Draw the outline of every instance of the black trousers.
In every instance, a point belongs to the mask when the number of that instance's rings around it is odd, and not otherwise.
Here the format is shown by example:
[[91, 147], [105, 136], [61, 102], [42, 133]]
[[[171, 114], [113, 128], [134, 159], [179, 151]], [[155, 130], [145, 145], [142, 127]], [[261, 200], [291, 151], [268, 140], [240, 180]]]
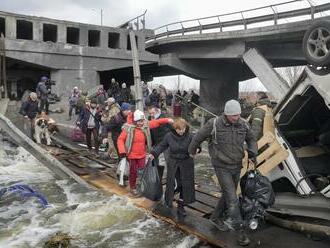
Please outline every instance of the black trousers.
[[40, 109], [38, 110], [43, 111], [45, 111], [47, 115], [49, 112], [49, 104], [48, 99], [41, 99], [40, 102]]
[[92, 144], [91, 137], [93, 134], [93, 139], [95, 148], [95, 152], [98, 153], [99, 147], [98, 133], [98, 129], [96, 128], [87, 128], [86, 133], [86, 140], [88, 149], [91, 150], [92, 148]]

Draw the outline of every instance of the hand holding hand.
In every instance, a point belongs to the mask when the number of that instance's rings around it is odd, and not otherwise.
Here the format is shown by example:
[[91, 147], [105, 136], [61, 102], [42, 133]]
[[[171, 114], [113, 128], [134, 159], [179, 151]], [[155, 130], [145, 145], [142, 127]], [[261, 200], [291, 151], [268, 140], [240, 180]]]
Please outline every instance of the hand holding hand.
[[149, 155], [149, 158], [152, 162], [155, 158], [154, 155], [150, 154]]

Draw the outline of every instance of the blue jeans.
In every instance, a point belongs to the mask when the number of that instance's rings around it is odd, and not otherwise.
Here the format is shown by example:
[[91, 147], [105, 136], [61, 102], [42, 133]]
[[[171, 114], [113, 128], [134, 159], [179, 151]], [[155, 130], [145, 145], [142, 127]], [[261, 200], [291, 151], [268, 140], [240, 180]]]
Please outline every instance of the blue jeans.
[[234, 228], [237, 229], [241, 226], [242, 222], [242, 218], [240, 210], [238, 197], [236, 193], [240, 177], [240, 173], [241, 169], [240, 168], [234, 169], [229, 169], [217, 167], [214, 167], [222, 191], [222, 195], [217, 204], [212, 214], [211, 219], [218, 219], [224, 217], [225, 210], [227, 212], [227, 216], [232, 219]]

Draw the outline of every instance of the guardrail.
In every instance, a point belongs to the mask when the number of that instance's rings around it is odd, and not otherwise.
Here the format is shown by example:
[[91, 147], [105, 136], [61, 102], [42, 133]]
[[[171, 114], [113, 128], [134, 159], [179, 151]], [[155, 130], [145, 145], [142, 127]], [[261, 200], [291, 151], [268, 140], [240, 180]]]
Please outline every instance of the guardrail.
[[[167, 38], [171, 36], [178, 35], [184, 36], [188, 33], [196, 32], [203, 33], [203, 31], [215, 29], [219, 32], [223, 32], [223, 28], [239, 26], [242, 26], [244, 30], [248, 30], [248, 25], [270, 21], [272, 21], [273, 25], [277, 25], [280, 19], [308, 16], [313, 20], [315, 18], [315, 14], [330, 10], [330, 3], [327, 3], [318, 5], [314, 5], [311, 0], [295, 0], [287, 2], [247, 10], [212, 16], [181, 21], [175, 22], [165, 25], [159, 27], [154, 30], [155, 35], [148, 38], [147, 43], [162, 38]], [[278, 12], [277, 8], [280, 6], [288, 6], [294, 3], [303, 3], [308, 5], [308, 7], [292, 10], [282, 12]], [[253, 12], [263, 11], [266, 10], [272, 14], [268, 14], [253, 16]], [[227, 18], [239, 15], [239, 18], [234, 18], [231, 20], [223, 20]], [[216, 22], [212, 22], [212, 18], [216, 20]], [[203, 22], [211, 22], [209, 23], [203, 24]]]
[[[144, 10], [146, 11], [142, 14], [129, 20], [122, 24], [117, 27], [119, 28], [132, 28], [134, 30], [138, 30], [145, 29], [145, 17], [147, 10]], [[142, 29], [141, 27], [140, 25], [142, 25]]]

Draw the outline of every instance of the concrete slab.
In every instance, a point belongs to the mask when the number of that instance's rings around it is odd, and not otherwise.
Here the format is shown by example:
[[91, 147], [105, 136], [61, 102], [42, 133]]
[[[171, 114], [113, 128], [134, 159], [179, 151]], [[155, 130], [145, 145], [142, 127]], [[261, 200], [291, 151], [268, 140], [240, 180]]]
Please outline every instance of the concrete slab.
[[0, 114], [4, 115], [6, 113], [9, 101], [9, 99], [7, 98], [3, 99], [0, 99]]

